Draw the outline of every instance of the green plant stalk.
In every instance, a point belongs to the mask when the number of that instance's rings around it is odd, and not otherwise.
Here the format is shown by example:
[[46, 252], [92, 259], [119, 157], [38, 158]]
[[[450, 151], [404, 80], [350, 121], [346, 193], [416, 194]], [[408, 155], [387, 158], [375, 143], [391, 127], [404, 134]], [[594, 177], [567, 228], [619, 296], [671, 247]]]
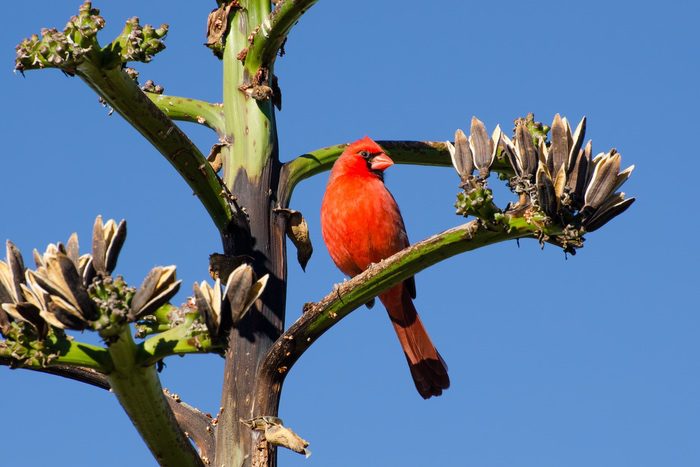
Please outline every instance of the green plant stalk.
[[231, 22], [230, 31], [226, 39], [223, 68], [223, 88], [224, 117], [226, 132], [226, 140], [232, 144], [222, 150], [224, 169], [223, 179], [227, 187], [232, 191], [237, 177], [243, 172], [249, 181], [254, 183], [261, 178], [264, 169], [273, 153], [276, 142], [276, 130], [272, 103], [270, 99], [259, 101], [247, 95], [241, 88], [252, 85], [254, 76], [249, 73], [242, 62], [237, 58], [238, 53], [249, 46], [248, 39], [251, 30], [269, 14], [270, 1], [249, 0], [243, 9], [236, 10]]
[[177, 326], [164, 332], [153, 336], [137, 345], [137, 349], [136, 353], [137, 363], [142, 366], [151, 365], [164, 358], [173, 355], [181, 355], [193, 353], [207, 353], [220, 350], [220, 346], [215, 346], [207, 335], [203, 334], [197, 336], [191, 337], [192, 327], [197, 315], [196, 313], [191, 313], [185, 316], [185, 321]]
[[125, 326], [117, 339], [109, 345], [108, 349], [115, 368], [108, 376], [112, 390], [160, 465], [172, 467], [202, 467], [203, 463], [185, 435], [180, 428], [165, 398], [155, 367], [139, 365], [137, 361], [137, 348], [131, 336], [129, 327]]
[[[233, 227], [222, 236], [224, 253], [255, 258], [253, 266], [258, 275], [269, 273], [280, 280], [274, 297], [267, 296], [256, 309], [256, 317], [247, 319], [240, 323], [241, 329], [233, 329], [229, 332], [221, 402], [222, 411], [216, 431], [215, 465], [230, 467], [255, 464], [261, 432], [254, 432], [240, 423], [240, 419], [251, 419], [253, 392], [257, 382], [253, 377], [258, 365], [275, 338], [262, 331], [257, 323], [265, 321], [281, 332], [284, 309], [285, 279], [284, 256], [284, 229], [274, 222], [270, 210], [278, 183], [279, 162], [277, 158], [277, 136], [272, 99], [255, 100], [250, 92], [260, 79], [247, 71], [238, 56], [249, 47], [248, 38], [256, 27], [269, 16], [270, 0], [249, 0], [240, 2], [242, 7], [231, 14], [223, 58], [223, 99], [227, 146], [221, 149], [224, 182], [249, 217], [249, 234]], [[276, 399], [278, 394], [268, 390], [269, 400]], [[268, 413], [276, 414], [276, 406], [271, 409], [260, 408]], [[255, 334], [255, 340], [248, 339], [247, 334]]]
[[271, 67], [274, 63], [277, 54], [284, 43], [291, 29], [294, 25], [307, 10], [317, 2], [317, 0], [292, 0], [281, 2], [269, 16], [269, 21], [265, 22], [261, 28], [257, 31], [249, 48], [246, 60], [246, 67], [252, 75], [261, 67]]
[[[303, 180], [330, 169], [335, 161], [347, 146], [347, 144], [340, 144], [319, 149], [299, 156], [283, 165], [281, 176], [280, 187], [280, 207], [287, 207], [292, 195], [293, 191], [297, 184]], [[395, 163], [404, 164], [452, 167], [451, 159], [446, 143], [429, 141], [378, 141]], [[492, 167], [493, 172], [501, 173], [508, 176], [512, 176], [512, 169], [506, 160], [502, 158], [497, 158]]]
[[45, 343], [45, 349], [44, 353], [52, 355], [49, 362], [46, 366], [40, 365], [38, 362], [18, 360], [13, 357], [12, 352], [5, 341], [0, 341], [0, 357], [11, 359], [17, 366], [34, 369], [39, 369], [52, 366], [68, 366], [90, 368], [105, 373], [111, 371], [112, 367], [111, 359], [107, 349], [98, 346], [67, 339], [58, 339], [54, 336], [50, 336]]
[[204, 125], [215, 131], [220, 135], [223, 135], [225, 131], [223, 113], [223, 108], [220, 104], [216, 104], [190, 98], [158, 94], [146, 92], [146, 96], [166, 115], [173, 120], [178, 121], [184, 121]]
[[221, 230], [232, 220], [231, 208], [222, 194], [222, 186], [220, 180], [202, 154], [183, 132], [152, 102], [131, 78], [118, 68], [103, 69], [86, 60], [78, 66], [77, 73], [86, 83], [150, 142], [158, 149], [183, 177], [203, 204], [217, 227]]
[[[304, 351], [324, 333], [343, 318], [378, 294], [429, 267], [452, 256], [503, 241], [527, 237], [536, 238], [540, 229], [536, 224], [520, 217], [513, 217], [506, 215], [501, 222], [487, 226], [478, 219], [448, 230], [415, 244], [372, 266], [361, 274], [339, 285], [318, 303], [312, 304], [296, 322], [277, 340], [261, 366], [261, 377], [270, 384], [281, 384], [284, 377]], [[255, 397], [264, 397], [261, 393]]]

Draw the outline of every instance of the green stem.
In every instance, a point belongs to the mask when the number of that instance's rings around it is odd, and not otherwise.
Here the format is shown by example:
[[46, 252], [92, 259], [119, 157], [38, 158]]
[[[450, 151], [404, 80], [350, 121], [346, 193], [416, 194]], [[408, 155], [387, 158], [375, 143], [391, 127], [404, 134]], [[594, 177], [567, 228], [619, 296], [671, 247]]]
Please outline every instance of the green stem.
[[0, 341], [0, 356], [7, 359], [17, 366], [34, 369], [40, 369], [53, 366], [68, 366], [89, 368], [104, 373], [112, 370], [111, 358], [106, 348], [53, 336], [44, 342], [45, 348], [40, 352], [46, 356], [50, 355], [48, 363], [42, 364], [39, 358], [19, 359], [15, 358], [11, 348], [12, 344], [5, 341]]
[[261, 22], [269, 13], [269, 2], [251, 1], [247, 2], [246, 9], [237, 10], [231, 21], [230, 31], [226, 39], [223, 68], [223, 90], [224, 116], [227, 140], [233, 143], [222, 150], [224, 161], [224, 181], [227, 187], [232, 190], [237, 176], [244, 170], [249, 181], [254, 182], [259, 180], [268, 161], [273, 154], [276, 141], [274, 114], [270, 99], [258, 101], [248, 95], [240, 88], [252, 85], [253, 76], [238, 58], [238, 53], [248, 46], [248, 31]]
[[209, 337], [205, 334], [192, 336], [192, 326], [197, 315], [196, 313], [191, 313], [185, 316], [185, 321], [181, 324], [169, 330], [153, 336], [141, 343], [137, 347], [137, 363], [142, 366], [151, 365], [164, 358], [173, 355], [182, 355], [192, 353], [208, 353], [219, 349], [219, 347], [214, 345]]
[[257, 31], [249, 48], [246, 60], [246, 67], [251, 73], [255, 73], [261, 66], [271, 68], [280, 49], [284, 43], [292, 27], [309, 8], [315, 4], [318, 0], [285, 0], [277, 4], [275, 9]]
[[[319, 149], [299, 156], [283, 165], [280, 186], [280, 207], [287, 207], [294, 189], [297, 184], [305, 179], [330, 169], [335, 161], [347, 146], [347, 144], [340, 144]], [[395, 162], [402, 164], [452, 167], [451, 161], [447, 146], [445, 142], [419, 141], [377, 141]], [[498, 158], [491, 169], [496, 172], [511, 175], [512, 170], [507, 161]]]
[[114, 370], [108, 375], [111, 388], [160, 465], [164, 465], [176, 467], [183, 466], [203, 467], [203, 463], [179, 426], [165, 397], [156, 371], [154, 366], [141, 366], [137, 360], [137, 348], [131, 336], [129, 327], [125, 326], [116, 341], [112, 342], [108, 349], [114, 363]]
[[77, 73], [87, 84], [161, 152], [183, 177], [206, 208], [217, 227], [221, 230], [227, 226], [233, 215], [231, 208], [222, 193], [222, 186], [220, 180], [200, 151], [189, 139], [144, 93], [133, 80], [118, 68], [101, 69], [88, 60], [78, 66]]
[[222, 105], [194, 99], [183, 97], [155, 94], [146, 92], [146, 95], [163, 113], [173, 120], [178, 121], [184, 121], [204, 125], [216, 131], [221, 137], [225, 131]]

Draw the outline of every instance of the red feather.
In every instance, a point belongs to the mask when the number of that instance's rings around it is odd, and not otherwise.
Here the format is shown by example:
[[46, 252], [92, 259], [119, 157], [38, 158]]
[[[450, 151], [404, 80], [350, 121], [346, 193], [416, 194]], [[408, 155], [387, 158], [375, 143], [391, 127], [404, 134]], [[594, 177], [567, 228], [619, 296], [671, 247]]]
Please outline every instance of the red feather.
[[[383, 183], [383, 171], [393, 163], [378, 144], [366, 137], [349, 145], [333, 166], [321, 207], [321, 222], [323, 238], [333, 261], [342, 272], [352, 277], [365, 270], [370, 264], [378, 262], [407, 247], [409, 243], [401, 214], [395, 200]], [[446, 365], [430, 339], [411, 300], [415, 295], [415, 286], [412, 278], [378, 295], [387, 310], [408, 362], [416, 388], [423, 398], [440, 395], [450, 385]]]

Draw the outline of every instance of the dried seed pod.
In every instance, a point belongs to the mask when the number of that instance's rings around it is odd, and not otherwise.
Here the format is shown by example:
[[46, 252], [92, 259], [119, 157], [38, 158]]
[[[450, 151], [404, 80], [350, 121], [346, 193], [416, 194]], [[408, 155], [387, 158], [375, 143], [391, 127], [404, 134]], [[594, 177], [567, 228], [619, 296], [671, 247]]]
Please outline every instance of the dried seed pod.
[[134, 321], [144, 316], [152, 314], [163, 305], [167, 303], [178, 291], [181, 285], [181, 281], [176, 280], [176, 267], [172, 265], [164, 267], [156, 267], [151, 270], [133, 297], [131, 303], [128, 318], [130, 321]]
[[534, 178], [537, 172], [538, 162], [538, 153], [531, 136], [525, 124], [517, 124], [516, 130], [514, 146], [516, 154], [516, 160], [517, 164], [513, 167], [520, 176]]
[[211, 337], [216, 338], [222, 334], [222, 303], [221, 284], [219, 279], [216, 279], [213, 289], [206, 281], [202, 281], [200, 284], [194, 283], [194, 291], [195, 303], [198, 311], [204, 320]]
[[585, 193], [588, 181], [591, 162], [590, 158], [591, 148], [591, 143], [589, 142], [585, 149], [580, 149], [578, 155], [575, 159], [568, 175], [566, 183], [572, 199], [572, 208], [579, 211], [583, 206]]
[[93, 229], [92, 250], [92, 254], [93, 258], [92, 265], [97, 274], [104, 276], [110, 275], [113, 270], [116, 266], [118, 257], [126, 237], [126, 222], [123, 220], [117, 225], [115, 221], [110, 219], [104, 225], [101, 216], [97, 216]]
[[31, 303], [24, 302], [22, 303], [5, 303], [1, 305], [2, 310], [16, 321], [23, 322], [29, 324], [36, 335], [39, 339], [43, 339], [48, 334], [48, 326], [45, 320], [41, 317], [38, 309]]
[[474, 162], [468, 139], [462, 130], [458, 129], [455, 133], [454, 142], [454, 147], [451, 142], [446, 142], [448, 150], [450, 154], [453, 165], [463, 182], [467, 180], [471, 176], [474, 169]]
[[255, 282], [255, 276], [251, 266], [245, 264], [240, 266], [232, 272], [228, 279], [224, 293], [226, 301], [230, 310], [232, 323], [234, 326], [238, 324], [255, 302], [262, 294], [266, 285], [269, 275], [265, 275], [260, 279]]
[[551, 129], [551, 144], [548, 149], [547, 168], [551, 174], [557, 174], [562, 166], [564, 166], [569, 157], [569, 144], [567, 126], [566, 122], [561, 118], [559, 114], [556, 114], [553, 121]]
[[469, 141], [471, 151], [474, 161], [474, 165], [479, 171], [479, 175], [482, 179], [488, 177], [490, 168], [495, 156], [495, 150], [493, 142], [489, 137], [485, 127], [483, 123], [475, 117], [472, 117]]
[[7, 263], [0, 261], [0, 303], [17, 303], [22, 301], [22, 294], [21, 285], [24, 279], [26, 269], [19, 249], [9, 240], [6, 243], [6, 255]]
[[620, 162], [620, 155], [614, 149], [605, 154], [601, 153], [593, 159], [594, 168], [584, 196], [585, 203], [584, 208], [596, 208], [603, 204], [607, 198], [613, 191], [617, 185]]
[[29, 270], [26, 274], [27, 282], [32, 290], [36, 292], [37, 302], [43, 315], [52, 315], [56, 319], [44, 318], [50, 321], [59, 321], [66, 328], [81, 330], [87, 326], [89, 321], [97, 319], [98, 313], [95, 303], [91, 300], [74, 263], [63, 253], [58, 248], [54, 254], [45, 253], [42, 266], [33, 271]]
[[558, 199], [555, 192], [554, 184], [545, 166], [540, 165], [536, 175], [536, 181], [538, 200], [540, 210], [550, 217], [555, 217], [558, 212]]
[[584, 220], [583, 224], [586, 231], [591, 232], [597, 230], [608, 222], [613, 218], [621, 214], [629, 208], [635, 200], [635, 198], [624, 199], [624, 193], [617, 193], [612, 196], [588, 218]]
[[[39, 311], [40, 316], [49, 324], [60, 329], [64, 329], [67, 327], [63, 322], [58, 320], [53, 314], [49, 312], [50, 295], [37, 284], [30, 280], [27, 286], [22, 284], [23, 294], [28, 303], [34, 305]], [[78, 325], [82, 325], [82, 319]]]
[[586, 116], [582, 117], [582, 118], [572, 136], [569, 127], [568, 131], [570, 136], [569, 151], [569, 155], [567, 163], [567, 170], [569, 174], [575, 168], [575, 159], [577, 159], [585, 137], [586, 125]]

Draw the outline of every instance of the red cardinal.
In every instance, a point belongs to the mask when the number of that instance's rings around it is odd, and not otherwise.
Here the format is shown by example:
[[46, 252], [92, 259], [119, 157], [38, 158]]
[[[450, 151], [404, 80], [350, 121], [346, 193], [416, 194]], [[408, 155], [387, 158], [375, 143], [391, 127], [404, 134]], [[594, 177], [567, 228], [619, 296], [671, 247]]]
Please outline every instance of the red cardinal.
[[[383, 172], [394, 163], [372, 139], [366, 137], [348, 146], [333, 166], [321, 207], [321, 224], [324, 241], [334, 262], [343, 273], [353, 277], [365, 270], [369, 265], [380, 261], [407, 247], [409, 243], [401, 214], [395, 200], [383, 183]], [[424, 399], [439, 395], [450, 386], [446, 365], [430, 339], [411, 300], [415, 297], [415, 283], [413, 277], [379, 295], [381, 301], [387, 310], [408, 362], [416, 388]]]

